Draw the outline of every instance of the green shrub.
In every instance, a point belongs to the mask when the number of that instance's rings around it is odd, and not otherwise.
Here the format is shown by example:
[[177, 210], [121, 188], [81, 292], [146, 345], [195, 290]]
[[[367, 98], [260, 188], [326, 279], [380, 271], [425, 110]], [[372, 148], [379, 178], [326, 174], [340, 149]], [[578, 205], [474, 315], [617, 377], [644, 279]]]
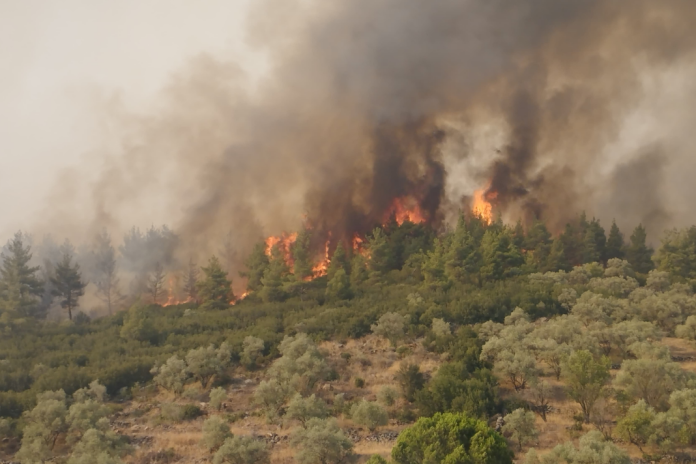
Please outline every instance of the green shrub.
[[370, 431], [374, 431], [377, 427], [385, 425], [388, 423], [388, 416], [386, 411], [378, 404], [374, 402], [370, 402], [363, 399], [363, 400], [353, 405], [351, 409], [351, 418], [356, 424], [367, 427]]
[[384, 386], [378, 391], [377, 398], [379, 402], [388, 407], [393, 406], [398, 396], [398, 394], [396, 390], [390, 386]]
[[370, 457], [366, 463], [367, 464], [388, 464], [388, 461], [381, 456], [376, 454]]
[[233, 437], [229, 427], [226, 422], [222, 420], [219, 416], [212, 416], [203, 423], [202, 430], [202, 437], [201, 442], [206, 449], [213, 451], [221, 447], [226, 439]]
[[162, 418], [168, 421], [175, 422], [180, 422], [186, 420], [192, 420], [202, 415], [203, 411], [198, 406], [191, 404], [187, 404], [182, 406], [174, 403], [165, 403], [160, 406]]
[[220, 387], [215, 387], [217, 388], [212, 389], [210, 393], [210, 406], [216, 410], [220, 410], [223, 404], [227, 398], [227, 393], [225, 389]]
[[354, 380], [354, 384], [356, 388], [363, 388], [365, 385], [365, 381], [364, 379], [360, 377], [356, 377]]
[[503, 437], [489, 428], [485, 422], [470, 418], [463, 414], [439, 413], [429, 418], [421, 418], [412, 426], [406, 429], [400, 434], [396, 444], [392, 451], [392, 459], [395, 464], [458, 462], [476, 462], [480, 464], [512, 464], [512, 453], [509, 449]]

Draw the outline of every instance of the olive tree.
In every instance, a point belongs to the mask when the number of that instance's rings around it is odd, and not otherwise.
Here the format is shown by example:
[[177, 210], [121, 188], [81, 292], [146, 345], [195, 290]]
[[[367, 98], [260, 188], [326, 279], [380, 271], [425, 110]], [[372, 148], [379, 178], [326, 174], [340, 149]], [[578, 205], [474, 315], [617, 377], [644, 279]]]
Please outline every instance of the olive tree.
[[211, 390], [210, 395], [210, 406], [216, 410], [221, 410], [223, 404], [227, 398], [227, 393], [225, 389], [221, 387], [216, 387]]
[[264, 348], [264, 341], [260, 338], [252, 336], [247, 336], [243, 342], [243, 347], [241, 357], [241, 361], [246, 367], [250, 369], [256, 366], [258, 358], [263, 354]]
[[353, 442], [347, 438], [338, 426], [336, 420], [332, 418], [326, 419], [313, 418], [308, 421], [306, 428], [299, 428], [291, 437], [291, 445], [297, 449], [295, 460], [301, 464], [339, 464], [352, 454]]
[[580, 438], [578, 448], [571, 442], [556, 446], [550, 453], [544, 456], [543, 460], [543, 464], [631, 464], [631, 460], [628, 454], [623, 450], [604, 438], [602, 434], [598, 431], [591, 431]]
[[503, 432], [510, 434], [512, 440], [518, 443], [519, 449], [521, 450], [524, 444], [537, 440], [538, 432], [535, 426], [535, 416], [533, 412], [519, 408], [504, 417], [505, 424], [503, 427]]
[[210, 451], [213, 451], [221, 447], [228, 438], [232, 438], [232, 434], [228, 425], [223, 419], [218, 416], [212, 416], [203, 422], [202, 431], [202, 437], [201, 442], [204, 447]]
[[213, 459], [213, 464], [270, 464], [270, 454], [265, 443], [248, 437], [233, 436], [235, 437], [226, 439], [222, 446], [216, 452]]
[[382, 315], [377, 322], [371, 326], [372, 332], [376, 335], [388, 339], [392, 346], [396, 348], [397, 342], [404, 338], [405, 332], [405, 327], [408, 321], [405, 317], [397, 313], [390, 312]]
[[351, 409], [351, 418], [356, 424], [367, 427], [370, 431], [374, 431], [377, 427], [385, 425], [388, 423], [388, 417], [387, 413], [378, 403], [363, 400], [353, 405]]
[[230, 365], [231, 350], [227, 343], [223, 343], [217, 350], [214, 345], [191, 350], [186, 356], [186, 371], [195, 379], [199, 381], [204, 389], [207, 389], [210, 382], [215, 375], [220, 375], [226, 367]]
[[596, 402], [604, 392], [605, 385], [610, 378], [609, 369], [610, 363], [608, 358], [604, 357], [597, 359], [588, 351], [584, 350], [578, 350], [569, 356], [563, 365], [562, 376], [564, 377], [567, 387], [568, 395], [579, 404], [586, 423], [590, 422], [591, 413]]
[[286, 415], [287, 419], [297, 420], [305, 429], [308, 421], [313, 418], [324, 418], [330, 415], [325, 402], [313, 394], [307, 398], [303, 398], [298, 392], [289, 403], [287, 408]]
[[188, 377], [188, 373], [185, 361], [180, 359], [175, 355], [168, 359], [164, 364], [160, 365], [156, 364], [150, 372], [154, 375], [153, 382], [163, 388], [172, 392], [177, 396], [182, 393]]

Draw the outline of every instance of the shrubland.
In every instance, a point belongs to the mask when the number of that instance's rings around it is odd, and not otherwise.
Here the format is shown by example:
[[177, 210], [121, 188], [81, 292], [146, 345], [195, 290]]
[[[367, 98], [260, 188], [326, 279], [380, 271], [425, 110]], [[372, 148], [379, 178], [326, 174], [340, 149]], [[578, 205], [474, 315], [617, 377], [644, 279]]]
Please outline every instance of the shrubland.
[[[256, 248], [247, 262], [248, 296], [235, 300], [229, 276], [215, 257], [195, 273], [188, 269], [190, 302], [161, 306], [157, 293], [162, 280], [155, 274], [146, 290], [129, 298], [111, 295], [112, 314], [91, 320], [78, 310], [82, 280], [67, 246], [61, 259], [65, 276], [60, 296], [69, 318], [61, 322], [41, 321], [39, 271], [30, 265], [31, 251], [19, 233], [4, 251], [0, 285], [0, 434], [10, 438], [0, 450], [24, 464], [54, 459], [70, 462], [136, 462], [132, 437], [117, 426], [118, 408], [125, 408], [134, 420], [148, 420], [151, 427], [175, 427], [186, 422], [199, 431], [193, 443], [207, 460], [218, 463], [272, 462], [277, 450], [288, 446], [297, 462], [325, 464], [369, 459], [354, 436], [378, 436], [380, 430], [398, 430], [398, 439], [368, 462], [379, 462], [391, 453], [392, 462], [512, 462], [513, 456], [528, 463], [622, 463], [639, 454], [654, 459], [691, 453], [696, 445], [696, 375], [689, 362], [674, 355], [674, 344], [687, 348], [695, 339], [696, 299], [694, 295], [696, 228], [668, 232], [656, 252], [647, 245], [644, 230], [639, 225], [627, 241], [614, 224], [608, 238], [598, 221], [580, 217], [555, 239], [540, 221], [526, 228], [464, 217], [452, 231], [437, 235], [423, 224], [389, 222], [369, 235], [364, 251], [337, 247], [326, 274], [309, 281], [303, 239], [293, 249], [294, 265], [290, 267], [278, 249]], [[264, 430], [287, 430], [285, 443], [266, 442], [233, 429], [241, 417]]]

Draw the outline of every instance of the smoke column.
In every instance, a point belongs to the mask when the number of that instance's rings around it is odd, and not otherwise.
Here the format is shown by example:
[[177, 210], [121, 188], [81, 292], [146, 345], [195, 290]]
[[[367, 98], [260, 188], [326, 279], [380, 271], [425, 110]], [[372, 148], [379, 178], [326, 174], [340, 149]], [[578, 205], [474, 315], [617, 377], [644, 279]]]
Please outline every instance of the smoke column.
[[129, 115], [114, 101], [107, 109], [112, 138], [96, 149], [90, 174], [66, 173], [40, 226], [67, 233], [79, 224], [90, 234], [103, 227], [116, 230], [164, 217], [180, 235], [181, 255], [217, 253], [228, 242], [240, 261], [258, 238], [309, 224], [322, 237], [349, 238], [354, 232], [365, 233], [381, 220], [395, 198], [410, 197], [437, 227], [446, 225], [459, 208], [465, 208], [474, 189], [487, 187], [495, 209], [507, 220], [542, 218], [555, 232], [581, 210], [627, 227], [643, 220], [651, 233], [696, 220], [696, 209], [685, 200], [693, 195], [693, 162], [694, 66], [696, 8], [691, 0], [617, 2], [609, 0], [434, 0], [334, 0], [257, 0], [246, 23], [249, 42], [269, 60], [268, 74], [251, 84], [234, 63], [201, 55], [176, 72], [151, 114]]

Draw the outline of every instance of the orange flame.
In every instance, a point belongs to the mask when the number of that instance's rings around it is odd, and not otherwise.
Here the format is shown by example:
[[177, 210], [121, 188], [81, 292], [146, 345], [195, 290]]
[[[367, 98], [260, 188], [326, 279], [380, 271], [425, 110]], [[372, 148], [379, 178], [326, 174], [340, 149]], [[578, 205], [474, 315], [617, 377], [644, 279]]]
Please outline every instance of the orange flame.
[[407, 221], [417, 224], [425, 222], [426, 218], [419, 205], [413, 197], [400, 197], [394, 199], [391, 206], [386, 215], [385, 223], [390, 218], [392, 214], [395, 216], [396, 222], [400, 225]]
[[292, 257], [291, 248], [292, 244], [296, 241], [298, 234], [295, 232], [290, 234], [283, 232], [280, 237], [270, 236], [265, 241], [266, 245], [266, 249], [265, 251], [267, 256], [271, 257], [273, 248], [277, 244], [284, 257], [286, 264], [291, 268], [293, 267], [294, 261]]
[[485, 189], [475, 190], [472, 208], [474, 214], [486, 222], [486, 224], [491, 224], [493, 216], [492, 211], [492, 206], [488, 199], [494, 199], [497, 195], [495, 192], [488, 194]]
[[313, 273], [309, 280], [326, 275], [330, 261], [329, 250], [330, 242], [328, 239], [325, 244], [325, 251], [323, 259], [313, 267], [312, 271]]

